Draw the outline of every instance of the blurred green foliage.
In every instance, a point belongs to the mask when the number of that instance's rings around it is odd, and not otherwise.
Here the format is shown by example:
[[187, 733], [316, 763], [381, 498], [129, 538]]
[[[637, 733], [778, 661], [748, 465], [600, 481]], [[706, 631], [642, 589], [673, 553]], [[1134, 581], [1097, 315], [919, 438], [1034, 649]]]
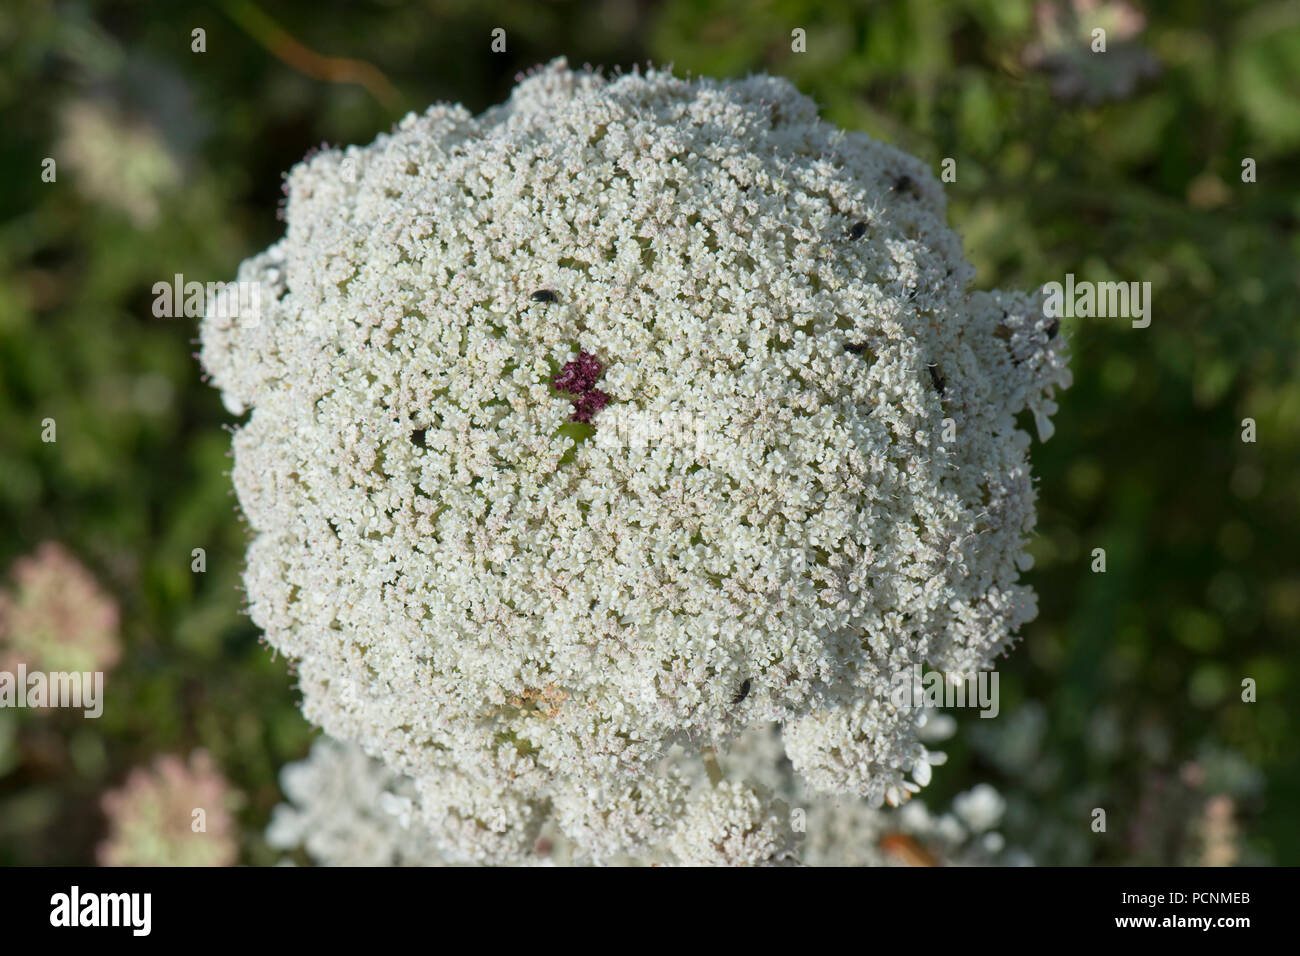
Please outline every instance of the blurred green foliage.
[[[1002, 669], [1002, 718], [987, 722], [968, 712], [927, 795], [937, 802], [982, 780], [994, 783], [1012, 803], [1006, 833], [1042, 862], [1179, 863], [1194, 860], [1198, 793], [1233, 794], [1247, 861], [1300, 862], [1296, 633], [1300, 627], [1300, 377], [1297, 373], [1300, 239], [1300, 1], [1147, 3], [1142, 25], [1119, 3], [1101, 5], [1120, 24], [1101, 68], [1077, 48], [1052, 49], [1043, 11], [1022, 0], [818, 3], [813, 0], [706, 0], [472, 3], [464, 0], [163, 4], [8, 0], [0, 10], [0, 175], [0, 571], [48, 538], [73, 548], [121, 603], [126, 657], [109, 679], [103, 719], [0, 710], [0, 863], [88, 863], [102, 828], [97, 797], [153, 753], [206, 747], [242, 792], [246, 862], [272, 861], [259, 833], [278, 796], [277, 768], [304, 753], [312, 732], [297, 712], [291, 677], [240, 612], [243, 534], [229, 486], [227, 416], [194, 362], [194, 320], [153, 317], [151, 286], [178, 273], [204, 282], [231, 279], [239, 262], [276, 239], [280, 177], [313, 143], [368, 142], [408, 110], [451, 99], [478, 111], [505, 97], [516, 73], [563, 53], [574, 65], [672, 62], [677, 70], [727, 77], [762, 70], [790, 77], [838, 125], [865, 130], [933, 163], [956, 159], [949, 209], [983, 287], [1028, 288], [1066, 276], [1152, 282], [1153, 323], [1141, 331], [1118, 319], [1067, 320], [1076, 385], [1062, 397], [1055, 438], [1033, 451], [1041, 504], [1032, 581], [1042, 610]], [[1146, 56], [1161, 66], [1118, 99], [1060, 98], [1053, 80], [1117, 83]], [[328, 82], [304, 50], [371, 63], [387, 83]], [[1057, 54], [1055, 75], [1034, 68], [1033, 49]], [[1089, 832], [1092, 807], [1108, 809], [1108, 833]], [[506, 28], [507, 53], [489, 51], [492, 28]], [[1240, 702], [1244, 677], [1258, 681], [1258, 703]], [[1107, 549], [1107, 573], [1088, 570], [1095, 547]], [[207, 572], [189, 570], [194, 547], [206, 548]], [[1257, 421], [1258, 442], [1241, 442], [1242, 419]], [[57, 420], [57, 443], [40, 441], [44, 418]], [[206, 30], [206, 53], [191, 52], [192, 29]], [[1258, 182], [1242, 182], [1244, 158], [1256, 161]], [[44, 158], [57, 160], [57, 181], [42, 181]], [[792, 52], [793, 29], [806, 31], [806, 52]]]

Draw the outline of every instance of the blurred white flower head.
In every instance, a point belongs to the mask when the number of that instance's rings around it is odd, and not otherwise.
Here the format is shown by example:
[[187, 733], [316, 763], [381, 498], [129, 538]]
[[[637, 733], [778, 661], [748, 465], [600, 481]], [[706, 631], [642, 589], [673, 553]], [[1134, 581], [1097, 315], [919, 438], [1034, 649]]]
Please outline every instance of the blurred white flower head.
[[157, 756], [150, 766], [133, 769], [122, 787], [104, 794], [102, 804], [108, 823], [108, 834], [96, 851], [101, 866], [231, 866], [238, 858], [238, 835], [233, 813], [239, 794], [232, 789], [211, 757], [202, 750], [193, 752], [187, 761], [173, 755]]
[[111, 670], [119, 660], [122, 652], [119, 633], [120, 613], [116, 600], [101, 587], [92, 574], [65, 546], [53, 541], [41, 544], [32, 554], [17, 559], [9, 570], [7, 584], [0, 591], [0, 670], [12, 670], [18, 663], [54, 672], [91, 672]]
[[181, 169], [162, 135], [144, 118], [127, 114], [107, 100], [86, 98], [67, 101], [60, 114], [60, 136], [56, 145], [55, 158], [70, 169], [75, 187], [87, 200], [116, 210], [128, 216], [136, 228], [149, 229], [159, 222], [162, 196], [181, 182]]
[[[1134, 92], [1141, 81], [1160, 73], [1160, 62], [1137, 41], [1145, 26], [1145, 15], [1124, 0], [1044, 0], [1035, 6], [1036, 36], [1023, 52], [1026, 65], [1052, 75], [1052, 95], [1061, 100], [1081, 100], [1094, 104], [1107, 99], [1124, 99]], [[1105, 48], [1101, 51], [1099, 41], [1104, 37]]]

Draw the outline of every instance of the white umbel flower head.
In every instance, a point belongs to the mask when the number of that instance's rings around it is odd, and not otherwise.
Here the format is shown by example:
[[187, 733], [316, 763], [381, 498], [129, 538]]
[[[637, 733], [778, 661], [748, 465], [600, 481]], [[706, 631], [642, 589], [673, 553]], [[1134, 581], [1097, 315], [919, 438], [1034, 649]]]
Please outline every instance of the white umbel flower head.
[[431, 866], [443, 863], [426, 832], [417, 823], [413, 826], [409, 811], [414, 788], [355, 746], [319, 737], [306, 758], [281, 769], [281, 785], [288, 802], [276, 806], [266, 832], [267, 843], [282, 850], [303, 849], [318, 866]]
[[943, 191], [922, 162], [895, 149], [820, 121], [813, 103], [780, 78], [687, 81], [658, 70], [607, 78], [554, 63], [522, 81], [506, 103], [475, 118], [459, 106], [435, 106], [367, 146], [322, 151], [289, 173], [286, 237], [241, 267], [238, 279], [261, 284], [259, 322], [209, 313], [202, 326], [202, 360], [232, 411], [252, 413], [235, 435], [234, 484], [254, 534], [245, 577], [252, 614], [272, 645], [297, 660], [306, 714], [334, 737], [358, 743], [416, 784], [426, 824], [450, 859], [508, 861], [527, 853], [552, 814], [605, 855], [617, 843], [609, 824], [624, 819], [628, 846], [648, 837], [679, 804], [655, 769], [673, 744], [723, 743], [757, 721], [783, 722], [793, 764], [818, 786], [896, 800], [929, 774], [914, 715], [888, 702], [888, 680], [914, 662], [961, 673], [985, 666], [1034, 612], [1033, 593], [1017, 581], [1035, 501], [1018, 413], [1028, 408], [1046, 431], [1054, 387], [1068, 385], [1061, 340], [1031, 296], [967, 292], [973, 274], [944, 218]]

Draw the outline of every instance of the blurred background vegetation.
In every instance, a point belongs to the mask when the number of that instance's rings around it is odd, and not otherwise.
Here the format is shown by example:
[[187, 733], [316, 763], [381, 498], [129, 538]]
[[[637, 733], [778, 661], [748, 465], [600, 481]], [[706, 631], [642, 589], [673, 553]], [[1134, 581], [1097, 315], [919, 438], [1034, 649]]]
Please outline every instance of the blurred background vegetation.
[[[21, 597], [18, 560], [57, 540], [86, 567], [119, 613], [122, 657], [107, 679], [109, 704], [98, 722], [71, 712], [0, 709], [0, 864], [91, 863], [108, 826], [100, 798], [159, 755], [206, 750], [235, 791], [240, 861], [273, 862], [260, 833], [279, 795], [277, 768], [304, 755], [313, 732], [298, 713], [291, 678], [240, 610], [244, 536], [229, 485], [229, 418], [194, 361], [195, 320], [153, 317], [151, 285], [168, 279], [231, 280], [240, 261], [277, 239], [281, 175], [315, 144], [367, 143], [408, 110], [451, 99], [478, 112], [506, 96], [517, 72], [563, 54], [574, 64], [674, 63], [676, 70], [730, 77], [763, 70], [789, 77], [838, 125], [867, 131], [933, 163], [957, 160], [949, 211], [984, 287], [1029, 288], [1074, 272], [1079, 278], [1152, 282], [1153, 322], [1142, 331], [1121, 320], [1067, 320], [1077, 384], [1062, 397], [1055, 438], [1033, 450], [1041, 504], [1032, 581], [1042, 610], [1002, 669], [1002, 716], [990, 722], [965, 711], [926, 802], [990, 781], [1011, 803], [1004, 833], [1041, 863], [1300, 862], [1297, 633], [1300, 628], [1300, 378], [1297, 374], [1300, 284], [1300, 3], [976, 0], [824, 3], [813, 0], [589, 0], [585, 2], [336, 0], [185, 3], [5, 1], [0, 10], [0, 586]], [[1105, 55], [1088, 50], [1093, 26], [1108, 30]], [[1107, 833], [1090, 832], [1092, 807], [1108, 809]], [[1107, 549], [1107, 573], [1089, 571], [1095, 547]], [[507, 53], [490, 52], [493, 28], [506, 29]], [[1258, 702], [1242, 703], [1241, 680], [1257, 681]], [[1258, 442], [1241, 441], [1243, 418], [1256, 420]], [[806, 53], [791, 52], [793, 29], [806, 30]], [[196, 547], [206, 549], [206, 573], [190, 571]], [[1243, 159], [1255, 160], [1258, 182], [1242, 182]], [[57, 421], [57, 442], [41, 441], [44, 419]], [[206, 52], [192, 52], [193, 29], [205, 30]], [[56, 182], [41, 179], [46, 157], [56, 160]]]

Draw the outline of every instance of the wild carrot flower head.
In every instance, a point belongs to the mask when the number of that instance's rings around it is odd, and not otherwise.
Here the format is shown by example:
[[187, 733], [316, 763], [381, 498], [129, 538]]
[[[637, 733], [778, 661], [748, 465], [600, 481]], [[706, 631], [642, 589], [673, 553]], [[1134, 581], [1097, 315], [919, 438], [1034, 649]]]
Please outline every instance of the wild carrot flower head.
[[[899, 802], [928, 778], [933, 756], [917, 738], [917, 716], [889, 702], [892, 677], [919, 660], [951, 673], [985, 667], [1034, 613], [1034, 594], [1018, 580], [1035, 511], [1021, 410], [1049, 430], [1055, 388], [1068, 384], [1063, 345], [1032, 295], [969, 291], [974, 272], [944, 221], [943, 189], [919, 159], [819, 120], [814, 104], [781, 79], [684, 80], [657, 69], [609, 78], [557, 62], [522, 80], [507, 102], [476, 118], [460, 106], [436, 105], [365, 147], [324, 150], [290, 172], [286, 237], [242, 265], [238, 278], [263, 285], [261, 322], [207, 315], [201, 357], [232, 412], [252, 411], [235, 436], [235, 488], [254, 534], [245, 577], [251, 612], [272, 645], [296, 660], [307, 717], [413, 780], [424, 823], [449, 858], [521, 860], [546, 824], [611, 851], [674, 832], [687, 841], [747, 819], [762, 839], [720, 842], [742, 860], [778, 848], [767, 810], [750, 787], [689, 798], [659, 764], [671, 747], [725, 742], [758, 721], [780, 722], [793, 767], [813, 788]], [[698, 811], [699, 827], [673, 822]]]

